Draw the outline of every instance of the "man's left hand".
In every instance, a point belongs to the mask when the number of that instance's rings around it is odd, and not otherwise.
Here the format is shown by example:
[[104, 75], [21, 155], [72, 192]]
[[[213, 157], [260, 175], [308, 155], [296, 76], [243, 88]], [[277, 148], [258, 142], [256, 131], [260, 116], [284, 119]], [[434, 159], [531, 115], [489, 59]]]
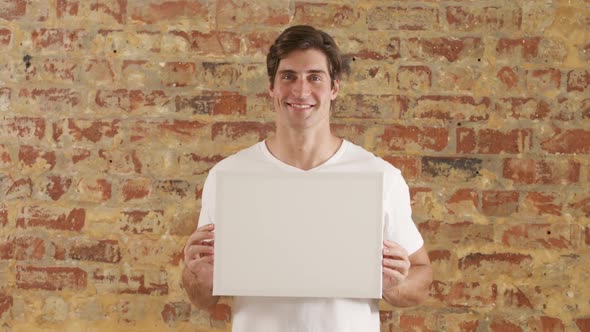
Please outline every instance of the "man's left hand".
[[384, 241], [383, 256], [383, 293], [390, 289], [399, 285], [404, 282], [408, 275], [411, 264], [407, 251], [397, 243], [386, 240]]

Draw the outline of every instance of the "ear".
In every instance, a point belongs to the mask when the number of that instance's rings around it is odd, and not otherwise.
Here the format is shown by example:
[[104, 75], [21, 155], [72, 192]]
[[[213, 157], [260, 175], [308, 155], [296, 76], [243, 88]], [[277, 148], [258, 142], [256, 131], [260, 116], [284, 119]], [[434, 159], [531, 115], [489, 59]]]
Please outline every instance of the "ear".
[[268, 90], [270, 97], [273, 97], [274, 95], [274, 89], [272, 84], [270, 83], [269, 82]]
[[331, 100], [335, 100], [339, 92], [339, 80], [337, 79], [333, 81], [333, 83], [331, 91]]

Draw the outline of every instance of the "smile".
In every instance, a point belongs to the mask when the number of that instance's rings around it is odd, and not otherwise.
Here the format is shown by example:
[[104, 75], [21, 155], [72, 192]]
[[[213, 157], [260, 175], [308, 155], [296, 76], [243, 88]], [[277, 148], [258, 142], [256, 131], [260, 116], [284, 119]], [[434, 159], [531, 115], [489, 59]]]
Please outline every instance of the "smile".
[[308, 109], [312, 107], [313, 107], [313, 105], [307, 104], [288, 103], [287, 103], [287, 105], [293, 107], [293, 108], [302, 109]]

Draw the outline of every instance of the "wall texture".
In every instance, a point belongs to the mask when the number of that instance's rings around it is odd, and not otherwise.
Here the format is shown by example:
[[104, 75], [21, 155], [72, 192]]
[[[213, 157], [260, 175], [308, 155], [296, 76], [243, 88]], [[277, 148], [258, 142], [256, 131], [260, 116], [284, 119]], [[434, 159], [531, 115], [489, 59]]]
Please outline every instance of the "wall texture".
[[208, 169], [220, 159], [267, 136], [273, 129], [273, 111], [269, 108], [264, 61], [268, 45], [286, 25], [310, 23], [333, 33], [352, 64], [333, 114], [334, 132], [368, 148], [400, 168], [411, 186], [415, 220], [426, 239], [436, 275], [429, 301], [421, 307], [399, 310], [382, 303], [382, 331], [590, 331], [590, 1], [509, 0], [489, 1], [338, 1], [46, 0], [0, 0], [0, 331], [230, 331], [232, 302], [227, 298], [209, 312], [192, 308], [179, 285], [183, 244], [196, 225], [202, 186]]

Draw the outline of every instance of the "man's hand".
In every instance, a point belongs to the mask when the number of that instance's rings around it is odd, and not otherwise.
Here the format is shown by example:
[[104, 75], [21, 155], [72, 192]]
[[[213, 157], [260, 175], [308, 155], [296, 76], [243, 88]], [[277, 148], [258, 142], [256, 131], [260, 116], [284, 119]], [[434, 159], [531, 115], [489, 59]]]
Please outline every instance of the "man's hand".
[[214, 242], [213, 224], [209, 224], [198, 228], [189, 238], [184, 249], [184, 260], [186, 267], [197, 279], [200, 285], [208, 289], [212, 289], [213, 281]]
[[403, 283], [408, 276], [411, 263], [406, 250], [397, 243], [386, 240], [384, 241], [383, 256], [383, 294], [395, 287]]

